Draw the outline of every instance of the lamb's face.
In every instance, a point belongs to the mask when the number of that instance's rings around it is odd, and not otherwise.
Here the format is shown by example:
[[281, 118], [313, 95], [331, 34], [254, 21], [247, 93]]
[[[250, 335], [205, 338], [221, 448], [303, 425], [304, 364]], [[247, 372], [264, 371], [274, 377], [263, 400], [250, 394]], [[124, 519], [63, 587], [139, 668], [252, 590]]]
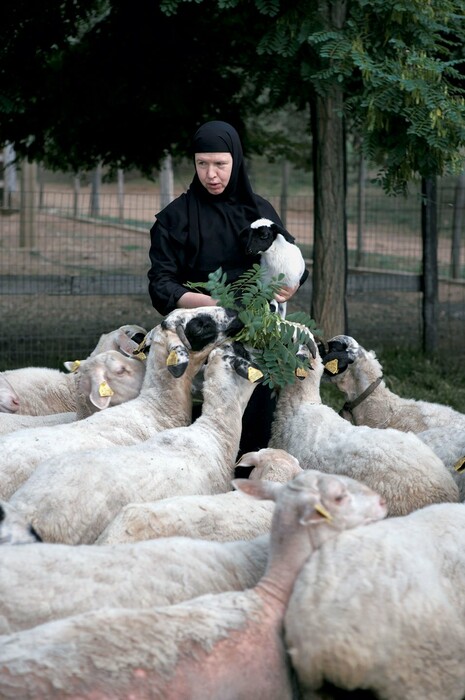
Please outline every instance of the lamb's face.
[[259, 219], [241, 232], [240, 236], [245, 245], [245, 251], [247, 255], [257, 255], [263, 253], [271, 247], [280, 229], [276, 224], [266, 219]]
[[228, 372], [232, 372], [242, 378], [247, 380], [252, 383], [260, 383], [263, 379], [263, 374], [255, 365], [251, 354], [240, 342], [233, 342], [231, 343], [225, 343], [218, 347], [213, 349], [209, 355], [205, 371], [205, 378], [208, 378], [216, 369], [221, 364]]
[[241, 329], [242, 325], [238, 320], [237, 312], [217, 306], [211, 307], [200, 307], [192, 309], [177, 309], [170, 313], [160, 324], [163, 330], [169, 330], [175, 332], [183, 343], [189, 350], [198, 351], [213, 343], [218, 342], [225, 338], [235, 334]]

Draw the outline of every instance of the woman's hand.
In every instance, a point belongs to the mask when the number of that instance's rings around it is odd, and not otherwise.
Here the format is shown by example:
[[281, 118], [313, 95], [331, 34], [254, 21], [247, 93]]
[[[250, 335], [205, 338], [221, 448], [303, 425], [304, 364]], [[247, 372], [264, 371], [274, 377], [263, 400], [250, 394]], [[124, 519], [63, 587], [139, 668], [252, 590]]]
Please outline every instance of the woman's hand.
[[299, 288], [299, 284], [295, 285], [297, 286], [292, 287], [284, 286], [279, 289], [275, 294], [274, 298], [278, 303], [282, 303], [286, 302], [296, 293]]

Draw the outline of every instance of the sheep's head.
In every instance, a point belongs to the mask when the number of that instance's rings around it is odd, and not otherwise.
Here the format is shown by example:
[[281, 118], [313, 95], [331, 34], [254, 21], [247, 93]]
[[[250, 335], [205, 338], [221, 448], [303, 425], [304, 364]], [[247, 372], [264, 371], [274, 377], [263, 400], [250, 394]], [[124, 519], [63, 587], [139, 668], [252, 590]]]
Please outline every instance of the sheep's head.
[[356, 360], [360, 351], [360, 346], [354, 338], [344, 335], [338, 335], [329, 340], [326, 347], [321, 343], [319, 349], [324, 365], [324, 375], [328, 378], [333, 378], [345, 372], [350, 364]]
[[217, 306], [210, 307], [200, 307], [192, 309], [177, 309], [170, 313], [161, 323], [162, 329], [176, 332], [181, 341], [189, 350], [198, 351], [213, 343], [220, 342], [227, 337], [231, 337], [238, 333], [244, 325], [239, 320], [237, 311]]
[[232, 369], [236, 374], [254, 384], [263, 382], [264, 376], [254, 361], [252, 351], [246, 349], [242, 343], [238, 342], [228, 342], [212, 350], [209, 356], [205, 372], [206, 378], [210, 372], [210, 368], [216, 363], [221, 362], [226, 366]]

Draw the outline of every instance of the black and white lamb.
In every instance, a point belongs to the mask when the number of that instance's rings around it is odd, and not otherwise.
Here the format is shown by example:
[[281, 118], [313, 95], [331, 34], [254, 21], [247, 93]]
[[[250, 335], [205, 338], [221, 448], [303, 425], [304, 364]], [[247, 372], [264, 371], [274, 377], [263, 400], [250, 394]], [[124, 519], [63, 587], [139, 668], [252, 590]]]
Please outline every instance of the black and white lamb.
[[[305, 262], [299, 247], [295, 243], [295, 239], [282, 227], [266, 218], [260, 218], [241, 231], [240, 237], [244, 242], [247, 255], [260, 255], [260, 263], [263, 281], [268, 284], [273, 278], [277, 278], [280, 274], [284, 275], [280, 285], [292, 288], [298, 287], [305, 271]], [[283, 319], [286, 315], [287, 302], [279, 303], [275, 301], [271, 302]]]

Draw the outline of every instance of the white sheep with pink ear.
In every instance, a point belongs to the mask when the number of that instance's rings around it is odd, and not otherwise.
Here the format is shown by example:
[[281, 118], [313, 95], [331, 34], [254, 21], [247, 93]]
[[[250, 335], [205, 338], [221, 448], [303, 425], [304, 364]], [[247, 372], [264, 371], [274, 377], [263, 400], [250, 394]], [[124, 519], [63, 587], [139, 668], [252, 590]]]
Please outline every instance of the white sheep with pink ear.
[[[239, 343], [224, 342], [210, 351], [205, 371], [202, 413], [191, 425], [173, 428], [156, 433], [149, 439], [128, 445], [64, 453], [43, 461], [29, 478], [11, 497], [10, 503], [25, 513], [44, 540], [72, 544], [89, 544], [95, 541], [124, 505], [133, 502], [147, 502], [170, 497], [174, 495], [219, 494], [229, 490], [234, 470], [242, 429], [242, 415], [257, 383], [263, 379], [263, 374], [257, 369], [249, 352]], [[167, 412], [176, 410], [175, 403], [164, 406]], [[115, 407], [99, 415], [111, 414], [120, 407]]]
[[[284, 275], [280, 285], [294, 288], [298, 286], [305, 271], [305, 261], [299, 247], [295, 244], [294, 239], [284, 228], [266, 218], [260, 218], [253, 222], [246, 228], [241, 231], [240, 236], [244, 243], [246, 255], [260, 255], [260, 263], [263, 281], [268, 284], [273, 278], [277, 278], [280, 274]], [[278, 303], [274, 300], [273, 304], [282, 318], [286, 317], [287, 302]]]
[[[252, 589], [205, 595], [166, 607], [138, 608], [134, 598], [131, 609], [111, 608], [109, 602], [101, 609], [50, 622], [3, 637], [1, 643], [0, 695], [4, 700], [17, 699], [19, 691], [23, 700], [37, 700], [59, 698], [150, 698], [160, 700], [250, 699], [289, 700], [293, 697], [293, 675], [282, 633], [284, 614], [296, 577], [304, 563], [322, 546], [346, 528], [369, 523], [385, 516], [386, 508], [381, 498], [368, 488], [355, 482], [309, 470], [284, 485], [266, 481], [234, 480], [234, 486], [250, 496], [275, 502], [266, 572]], [[131, 576], [132, 560], [129, 555], [124, 572]], [[111, 549], [93, 547], [99, 552]]]
[[16, 391], [3, 373], [0, 373], [0, 414], [4, 413], [7, 414], [15, 414], [19, 411], [20, 405], [20, 399]]
[[[89, 449], [102, 450], [117, 445], [133, 445], [146, 440], [165, 429], [190, 424], [192, 417], [192, 400], [191, 391], [192, 379], [201, 367], [213, 346], [226, 338], [230, 323], [235, 323], [235, 316], [220, 307], [201, 307], [196, 309], [176, 310], [175, 322], [168, 316], [147, 335], [147, 343], [151, 343], [150, 351], [147, 355], [145, 375], [140, 392], [136, 398], [92, 415], [85, 419], [66, 424], [26, 429], [0, 437], [0, 498], [8, 499], [31, 475], [39, 463], [56, 455], [64, 455], [64, 461], [75, 451]], [[175, 328], [181, 329], [188, 341], [196, 347], [206, 344], [203, 349], [190, 352], [180, 339]]]

